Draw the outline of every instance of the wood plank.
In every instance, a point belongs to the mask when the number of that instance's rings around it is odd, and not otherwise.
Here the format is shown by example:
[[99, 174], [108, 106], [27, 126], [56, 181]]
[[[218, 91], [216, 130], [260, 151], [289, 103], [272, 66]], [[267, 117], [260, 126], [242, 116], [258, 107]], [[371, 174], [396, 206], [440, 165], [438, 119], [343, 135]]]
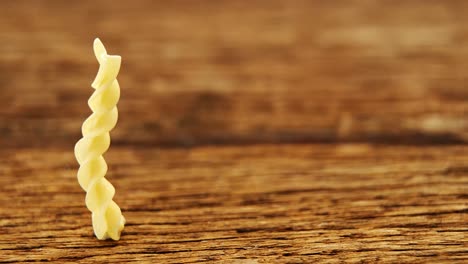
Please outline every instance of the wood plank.
[[[63, 1], [57, 0], [35, 1], [0, 1], [0, 263], [51, 261], [62, 263], [130, 262], [167, 263], [343, 263], [464, 263], [468, 261], [467, 190], [468, 94], [466, 72], [468, 65], [468, 2], [455, 0], [359, 0], [337, 1], [302, 0], [200, 1]], [[108, 177], [118, 190], [115, 199], [122, 208], [128, 223], [120, 242], [98, 241], [93, 236], [89, 212], [84, 205], [84, 194], [76, 180], [77, 165], [72, 152], [73, 146], [80, 136], [80, 126], [90, 112], [86, 106], [97, 67], [90, 44], [97, 35], [103, 40], [110, 52], [122, 55], [120, 120], [112, 135], [112, 147], [106, 157], [110, 166]]]
[[100, 36], [111, 52], [121, 54], [124, 59], [121, 75], [122, 97], [119, 107], [121, 119], [113, 136], [115, 144], [170, 145], [231, 144], [269, 142], [344, 142], [419, 143], [466, 143], [468, 138], [466, 70], [468, 66], [467, 1], [289, 1], [189, 1], [149, 1], [123, 2], [90, 0], [64, 4], [60, 1], [13, 1], [0, 3], [0, 123], [0, 147], [54, 146], [71, 148], [79, 137], [80, 125], [89, 112], [85, 104], [92, 91], [90, 84], [98, 68], [91, 47], [93, 37]]
[[295, 145], [260, 145], [237, 147], [203, 147], [187, 149], [133, 148], [112, 148], [106, 156], [110, 166], [108, 178], [116, 187], [115, 199], [122, 208], [128, 222], [120, 242], [99, 241], [93, 236], [89, 213], [84, 205], [84, 194], [77, 183], [75, 175], [77, 167], [73, 156], [68, 149], [57, 148], [17, 150], [13, 155], [10, 150], [0, 149], [0, 262], [5, 263], [33, 261], [49, 261], [81, 263], [114, 262], [192, 263], [196, 262], [229, 263], [328, 263], [348, 262], [378, 263], [462, 263], [468, 261], [467, 220], [467, 169], [468, 154], [465, 147], [457, 146], [421, 147], [409, 146], [382, 146], [363, 144], [299, 144]]

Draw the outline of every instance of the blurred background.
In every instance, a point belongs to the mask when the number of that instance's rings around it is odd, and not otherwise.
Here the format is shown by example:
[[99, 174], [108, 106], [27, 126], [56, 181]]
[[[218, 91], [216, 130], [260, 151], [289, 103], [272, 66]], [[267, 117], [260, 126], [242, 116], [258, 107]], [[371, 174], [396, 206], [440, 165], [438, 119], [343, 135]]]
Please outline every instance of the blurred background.
[[122, 91], [119, 106], [120, 120], [112, 134], [113, 144], [127, 146], [190, 146], [212, 144], [289, 143], [302, 142], [373, 142], [387, 144], [429, 144], [462, 143], [468, 141], [468, 86], [468, 0], [411, 0], [283, 1], [269, 0], [231, 1], [0, 1], [0, 147], [62, 147], [71, 149], [80, 137], [80, 126], [90, 112], [86, 102], [94, 90], [90, 87], [98, 68], [92, 47], [93, 39], [98, 36], [107, 47], [109, 53], [121, 55], [123, 62], [119, 78]]

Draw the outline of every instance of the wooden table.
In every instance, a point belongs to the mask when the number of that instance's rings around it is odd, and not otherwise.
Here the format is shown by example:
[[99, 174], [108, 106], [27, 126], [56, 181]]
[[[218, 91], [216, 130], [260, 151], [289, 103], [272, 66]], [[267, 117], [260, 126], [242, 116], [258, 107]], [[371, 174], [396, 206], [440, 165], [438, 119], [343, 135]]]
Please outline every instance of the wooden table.
[[[0, 1], [0, 263], [56, 261], [62, 263], [136, 262], [141, 263], [342, 263], [466, 263], [468, 259], [468, 100], [468, 1], [385, 1], [363, 0], [337, 1], [98, 1]], [[86, 103], [98, 65], [92, 53], [92, 39], [99, 36], [111, 54], [122, 54], [123, 63], [119, 78], [122, 89], [119, 124], [112, 133], [112, 145], [105, 157], [109, 164], [108, 178], [116, 188], [115, 200], [122, 208], [127, 224], [120, 241], [99, 241], [93, 236], [90, 215], [84, 204], [85, 195], [76, 181], [77, 166], [72, 148], [80, 136], [80, 125], [90, 113]]]

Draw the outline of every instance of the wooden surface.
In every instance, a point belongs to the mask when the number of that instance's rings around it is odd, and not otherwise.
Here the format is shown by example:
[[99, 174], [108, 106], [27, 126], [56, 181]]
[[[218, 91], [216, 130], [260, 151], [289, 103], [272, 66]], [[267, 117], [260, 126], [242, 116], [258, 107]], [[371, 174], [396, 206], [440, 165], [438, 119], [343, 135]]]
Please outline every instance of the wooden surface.
[[[468, 1], [397, 0], [301, 1], [90, 1], [0, 1], [0, 263], [52, 261], [63, 263], [133, 262], [142, 263], [187, 263], [202, 262], [225, 263], [463, 263], [468, 261], [468, 84]], [[90, 215], [84, 204], [84, 195], [77, 182], [73, 146], [80, 137], [80, 125], [90, 112], [85, 103], [92, 92], [90, 85], [98, 67], [92, 52], [93, 37], [101, 37], [110, 54], [122, 54], [120, 120], [112, 135], [112, 145], [105, 157], [109, 164], [108, 178], [116, 188], [116, 199], [128, 221], [120, 241], [98, 241], [93, 237]]]
[[1, 151], [1, 159], [7, 161], [1, 172], [12, 177], [1, 177], [2, 194], [0, 201], [2, 211], [0, 243], [3, 261], [50, 260], [91, 263], [102, 261], [144, 260], [154, 263], [188, 263], [206, 261], [225, 260], [229, 263], [294, 263], [324, 261], [408, 262], [417, 263], [445, 260], [449, 263], [466, 260], [467, 202], [466, 181], [468, 155], [463, 147], [378, 147], [365, 144], [317, 145], [274, 145], [218, 147], [202, 147], [190, 149], [149, 149], [113, 148], [106, 157], [111, 165], [108, 177], [115, 185], [117, 192], [115, 200], [120, 205], [128, 222], [120, 242], [99, 241], [93, 236], [89, 214], [83, 203], [84, 194], [75, 181], [74, 157], [70, 151], [51, 149], [22, 149], [13, 154]]

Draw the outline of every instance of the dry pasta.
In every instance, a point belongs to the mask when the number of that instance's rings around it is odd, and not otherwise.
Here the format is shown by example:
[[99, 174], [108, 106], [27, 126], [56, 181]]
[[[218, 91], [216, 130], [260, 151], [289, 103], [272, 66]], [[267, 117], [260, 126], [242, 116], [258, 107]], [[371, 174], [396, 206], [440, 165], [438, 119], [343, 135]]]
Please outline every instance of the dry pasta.
[[113, 129], [117, 122], [118, 116], [118, 111], [116, 106], [120, 96], [120, 88], [116, 78], [120, 69], [121, 61], [121, 57], [116, 55], [108, 55], [104, 46], [99, 39], [95, 39], [94, 44], [94, 53], [100, 65], [99, 70], [95, 79], [91, 86], [96, 90], [89, 99], [88, 104], [93, 113], [85, 121], [82, 126], [82, 133], [83, 137], [78, 141], [75, 147], [75, 156], [80, 166], [77, 176], [80, 186], [87, 192], [86, 197], [86, 206], [92, 213], [92, 222], [95, 235], [99, 239], [108, 239], [119, 240], [121, 232], [125, 224], [125, 220], [118, 205], [112, 200], [115, 193], [113, 185], [104, 177], [107, 171], [107, 165], [102, 155], [106, 152], [110, 145], [110, 137], [109, 132]]

